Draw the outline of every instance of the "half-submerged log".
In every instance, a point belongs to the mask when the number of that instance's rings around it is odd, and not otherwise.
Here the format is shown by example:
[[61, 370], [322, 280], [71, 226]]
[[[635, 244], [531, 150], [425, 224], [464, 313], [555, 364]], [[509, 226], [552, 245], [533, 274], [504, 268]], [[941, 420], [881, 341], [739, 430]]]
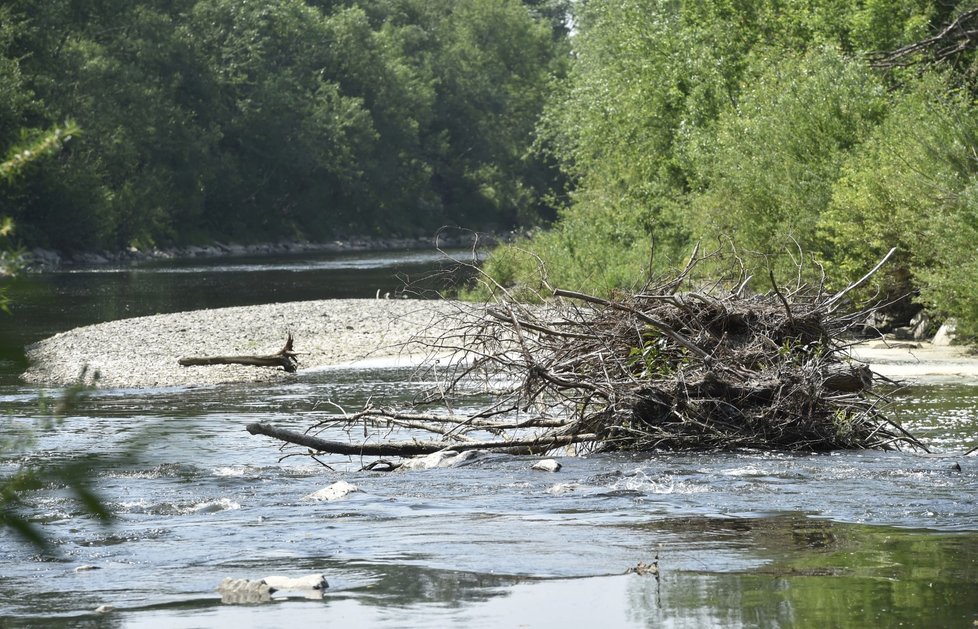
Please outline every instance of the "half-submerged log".
[[562, 446], [595, 439], [597, 435], [568, 435], [560, 436], [552, 435], [543, 439], [533, 438], [503, 442], [496, 440], [455, 443], [440, 441], [423, 441], [415, 440], [399, 442], [365, 443], [351, 443], [326, 440], [310, 435], [276, 427], [269, 423], [249, 423], [246, 428], [251, 435], [264, 435], [297, 445], [303, 446], [317, 452], [357, 456], [394, 456], [405, 457], [431, 454], [448, 450], [456, 451], [479, 450], [488, 449], [513, 454], [541, 454]]
[[293, 373], [297, 370], [298, 362], [297, 353], [293, 351], [293, 337], [290, 332], [283, 348], [275, 354], [260, 356], [225, 356], [203, 357], [187, 357], [178, 359], [179, 364], [186, 367], [191, 366], [225, 365], [232, 364], [265, 367], [282, 367], [286, 372]]

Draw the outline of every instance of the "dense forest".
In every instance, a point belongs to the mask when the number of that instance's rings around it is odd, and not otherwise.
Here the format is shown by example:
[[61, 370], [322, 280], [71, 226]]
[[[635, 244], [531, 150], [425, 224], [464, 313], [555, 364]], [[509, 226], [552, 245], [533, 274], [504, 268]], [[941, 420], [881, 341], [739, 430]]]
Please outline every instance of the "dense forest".
[[193, 242], [429, 233], [444, 223], [486, 230], [523, 229], [523, 238], [494, 252], [486, 269], [503, 286], [538, 288], [545, 282], [601, 293], [639, 285], [648, 274], [679, 264], [695, 244], [765, 257], [775, 274], [812, 274], [843, 285], [896, 246], [898, 253], [872, 287], [885, 299], [907, 294], [939, 315], [958, 317], [963, 333], [978, 333], [978, 63], [978, 3], [925, 0], [464, 0], [96, 0], [9, 0], [0, 7], [0, 142], [9, 160], [60, 132], [59, 149], [31, 161], [0, 183], [0, 216], [13, 218], [20, 244], [69, 250], [139, 248]]
[[22, 244], [70, 250], [138, 248], [219, 239], [271, 241], [280, 238], [320, 239], [343, 235], [428, 234], [445, 222], [498, 230], [535, 222], [559, 172], [531, 147], [535, 125], [551, 85], [564, 74], [567, 62], [565, 12], [559, 3], [506, 0], [139, 0], [9, 0], [0, 5], [0, 146], [19, 151], [69, 121], [78, 129], [53, 158], [32, 161], [17, 178], [0, 187], [0, 216], [12, 217]]
[[[978, 37], [978, 3], [928, 0], [672, 0], [592, 0], [575, 4], [571, 67], [544, 109], [535, 146], [558, 161], [567, 179], [569, 200], [561, 209], [555, 227], [496, 252], [487, 268], [504, 286], [540, 287], [545, 277], [549, 284], [599, 292], [639, 286], [649, 273], [680, 263], [697, 242], [705, 250], [722, 247], [744, 258], [750, 255], [793, 279], [803, 258], [817, 262], [802, 269], [817, 282], [823, 267], [829, 282], [839, 286], [863, 274], [893, 246], [899, 249], [867, 297], [894, 298], [907, 293], [940, 316], [958, 316], [962, 333], [978, 333], [978, 72], [974, 50]], [[756, 275], [760, 290], [771, 289], [766, 270]]]

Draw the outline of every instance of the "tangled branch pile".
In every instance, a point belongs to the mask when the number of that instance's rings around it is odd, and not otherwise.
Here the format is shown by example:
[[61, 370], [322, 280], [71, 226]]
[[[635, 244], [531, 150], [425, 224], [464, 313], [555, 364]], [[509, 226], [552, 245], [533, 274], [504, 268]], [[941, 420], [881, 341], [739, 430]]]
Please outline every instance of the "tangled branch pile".
[[[418, 403], [439, 405], [440, 412], [422, 414], [370, 407], [358, 413], [326, 421], [320, 428], [339, 422], [419, 429], [439, 436], [436, 440], [377, 443], [368, 447], [317, 440], [296, 441], [319, 450], [354, 454], [411, 455], [446, 449], [488, 448], [513, 452], [542, 452], [574, 443], [579, 451], [640, 450], [702, 450], [752, 448], [805, 451], [872, 448], [923, 447], [908, 433], [885, 417], [880, 408], [882, 398], [871, 391], [873, 374], [866, 365], [849, 364], [845, 332], [866, 319], [867, 311], [845, 312], [839, 307], [845, 296], [873, 273], [837, 294], [826, 295], [822, 291], [782, 293], [771, 274], [771, 292], [748, 295], [745, 282], [725, 292], [718, 284], [702, 291], [685, 288], [694, 260], [677, 278], [650, 284], [639, 292], [606, 299], [559, 289], [550, 304], [538, 308], [506, 300], [486, 308], [478, 323], [460, 320], [453, 333], [430, 340], [432, 348], [455, 351], [455, 365], [434, 394]], [[484, 395], [491, 389], [491, 403], [464, 416], [452, 412], [466, 396]]]

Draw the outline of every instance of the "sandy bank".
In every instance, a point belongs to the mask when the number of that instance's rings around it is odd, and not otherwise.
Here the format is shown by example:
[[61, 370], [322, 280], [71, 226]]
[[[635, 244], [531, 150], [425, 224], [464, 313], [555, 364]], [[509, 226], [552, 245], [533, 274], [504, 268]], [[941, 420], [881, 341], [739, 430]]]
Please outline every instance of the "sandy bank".
[[321, 300], [183, 312], [122, 320], [74, 329], [48, 338], [28, 348], [27, 354], [31, 364], [23, 378], [30, 383], [65, 386], [76, 382], [83, 364], [100, 373], [99, 387], [156, 387], [281, 380], [293, 377], [280, 369], [237, 366], [180, 367], [177, 362], [180, 357], [193, 356], [272, 354], [280, 350], [289, 331], [295, 336], [295, 350], [300, 353], [300, 370], [365, 360], [394, 359], [408, 360], [410, 355], [424, 354], [424, 348], [410, 341], [416, 334], [435, 332], [446, 315], [458, 314], [463, 306], [453, 301], [391, 300]]
[[[279, 369], [235, 366], [180, 367], [177, 359], [188, 356], [273, 354], [282, 347], [287, 331], [295, 334], [295, 349], [300, 353], [300, 373], [307, 369], [361, 362], [385, 365], [397, 360], [406, 363], [427, 351], [411, 339], [419, 334], [438, 335], [445, 317], [473, 307], [453, 301], [389, 300], [322, 300], [184, 312], [122, 320], [75, 329], [57, 335], [27, 348], [31, 366], [23, 377], [28, 382], [62, 387], [75, 382], [83, 365], [100, 372], [100, 387], [157, 387], [279, 380], [293, 377]], [[869, 364], [877, 374], [908, 383], [940, 381], [978, 383], [978, 358], [966, 347], [938, 347], [928, 343], [868, 341], [852, 349], [853, 358]]]
[[978, 384], [978, 356], [972, 348], [961, 346], [937, 346], [927, 342], [908, 342], [873, 340], [861, 344], [853, 348], [852, 355], [854, 359], [868, 364], [878, 373], [894, 380], [910, 384], [918, 382], [958, 382], [968, 384]]

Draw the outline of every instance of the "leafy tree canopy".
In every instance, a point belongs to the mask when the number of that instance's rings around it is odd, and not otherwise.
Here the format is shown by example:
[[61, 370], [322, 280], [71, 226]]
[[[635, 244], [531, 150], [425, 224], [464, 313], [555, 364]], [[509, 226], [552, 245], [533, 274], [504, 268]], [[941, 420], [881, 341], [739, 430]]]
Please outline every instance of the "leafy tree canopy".
[[557, 160], [569, 183], [555, 227], [500, 250], [488, 261], [487, 272], [505, 286], [524, 286], [530, 294], [550, 283], [572, 282], [575, 288], [607, 291], [641, 282], [648, 273], [675, 265], [695, 243], [732, 242], [737, 249], [768, 256], [774, 270], [798, 272], [785, 250], [810, 253], [827, 270], [830, 282], [842, 283], [863, 272], [894, 245], [900, 253], [877, 289], [890, 298], [909, 293], [934, 310], [960, 317], [965, 330], [978, 332], [978, 269], [973, 261], [978, 123], [975, 107], [978, 6], [975, 2], [937, 2], [933, 0], [721, 0], [702, 2], [678, 0], [589, 1], [575, 6], [571, 69], [544, 109], [536, 147]]
[[137, 1], [12, 0], [0, 8], [0, 142], [11, 145], [24, 129], [47, 129], [72, 117], [86, 132], [84, 138], [0, 192], [0, 213], [14, 218], [24, 244], [71, 249], [116, 248], [216, 239], [267, 240], [283, 236], [321, 238], [349, 234], [429, 233], [446, 221], [499, 230], [535, 220], [558, 173], [532, 154], [533, 129], [555, 75], [561, 75], [566, 60], [563, 3], [478, 0], [463, 3], [414, 0], [312, 1], [205, 0]]

